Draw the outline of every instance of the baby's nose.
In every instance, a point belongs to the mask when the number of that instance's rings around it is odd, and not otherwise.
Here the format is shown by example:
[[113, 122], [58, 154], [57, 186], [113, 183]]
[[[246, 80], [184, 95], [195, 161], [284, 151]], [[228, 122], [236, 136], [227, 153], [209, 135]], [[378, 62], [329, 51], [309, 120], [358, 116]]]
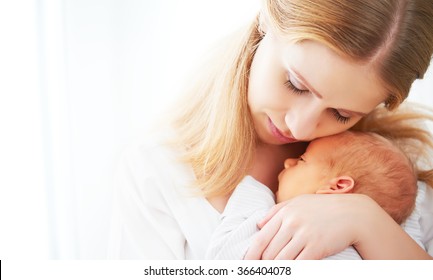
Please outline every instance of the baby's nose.
[[285, 160], [284, 163], [284, 167], [287, 168], [291, 167], [295, 165], [296, 165], [297, 159], [289, 158]]

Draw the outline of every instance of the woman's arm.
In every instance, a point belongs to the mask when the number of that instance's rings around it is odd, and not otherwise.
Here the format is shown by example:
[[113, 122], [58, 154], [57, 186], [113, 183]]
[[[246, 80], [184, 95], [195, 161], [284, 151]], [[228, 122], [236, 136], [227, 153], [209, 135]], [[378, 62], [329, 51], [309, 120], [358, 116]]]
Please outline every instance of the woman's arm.
[[362, 217], [360, 223], [366, 225], [361, 228], [360, 227], [357, 239], [353, 245], [364, 259], [432, 259], [432, 257], [415, 242], [384, 210], [373, 201], [371, 201], [371, 213]]
[[246, 255], [245, 259], [321, 259], [339, 252], [353, 244], [364, 259], [427, 259], [431, 257], [411, 239], [393, 219], [369, 197], [357, 194], [315, 195], [302, 195], [282, 204], [276, 206], [258, 226], [262, 228]]

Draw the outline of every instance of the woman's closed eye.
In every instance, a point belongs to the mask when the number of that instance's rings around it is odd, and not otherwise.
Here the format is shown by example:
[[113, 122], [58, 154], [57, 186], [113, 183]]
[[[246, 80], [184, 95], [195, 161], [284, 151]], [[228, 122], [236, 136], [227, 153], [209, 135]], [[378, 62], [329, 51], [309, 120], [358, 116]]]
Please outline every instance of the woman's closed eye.
[[[300, 95], [302, 95], [311, 92], [307, 89], [301, 89], [295, 86], [293, 82], [289, 79], [283, 84], [294, 93]], [[350, 121], [350, 117], [344, 116], [336, 109], [331, 108], [330, 111], [335, 119], [339, 122], [343, 124], [345, 124]]]
[[292, 81], [289, 79], [283, 84], [292, 91], [293, 91], [293, 93], [301, 95], [302, 94], [308, 93], [311, 92], [307, 89], [300, 89], [294, 85]]
[[340, 112], [336, 109], [330, 109], [333, 115], [337, 121], [343, 124], [345, 124], [350, 121], [351, 118], [349, 117], [344, 116], [340, 114]]

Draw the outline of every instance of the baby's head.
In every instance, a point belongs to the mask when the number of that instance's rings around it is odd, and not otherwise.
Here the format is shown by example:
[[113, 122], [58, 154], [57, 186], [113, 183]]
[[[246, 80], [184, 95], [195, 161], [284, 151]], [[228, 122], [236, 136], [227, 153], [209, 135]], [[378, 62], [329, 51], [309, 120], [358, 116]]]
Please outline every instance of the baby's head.
[[277, 193], [277, 202], [281, 202], [301, 194], [361, 193], [369, 196], [373, 199], [399, 223], [403, 222], [410, 214], [414, 206], [417, 188], [417, 178], [411, 162], [402, 151], [388, 140], [374, 133], [347, 131], [336, 135], [320, 138], [312, 141], [307, 148], [306, 152], [299, 158], [285, 160], [285, 169], [279, 174], [279, 189]]

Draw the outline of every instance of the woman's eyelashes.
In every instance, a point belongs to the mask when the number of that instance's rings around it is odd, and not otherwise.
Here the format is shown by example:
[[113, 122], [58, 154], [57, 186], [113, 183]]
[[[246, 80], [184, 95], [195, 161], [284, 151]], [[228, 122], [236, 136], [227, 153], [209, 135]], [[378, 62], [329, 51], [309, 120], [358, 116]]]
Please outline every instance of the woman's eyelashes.
[[[307, 89], [301, 89], [295, 86], [293, 82], [289, 79], [283, 84], [290, 90], [290, 91], [296, 94], [301, 95], [311, 92]], [[343, 124], [345, 124], [350, 121], [350, 117], [347, 117], [340, 114], [337, 109], [333, 109], [331, 108], [330, 110], [335, 119], [339, 122]]]
[[309, 93], [309, 90], [300, 89], [294, 85], [292, 81], [289, 79], [283, 84], [292, 91], [297, 94], [302, 94]]
[[334, 116], [338, 122], [345, 124], [349, 121], [350, 121], [350, 117], [346, 117], [341, 115], [338, 111], [338, 110], [335, 109], [331, 109], [331, 111]]

